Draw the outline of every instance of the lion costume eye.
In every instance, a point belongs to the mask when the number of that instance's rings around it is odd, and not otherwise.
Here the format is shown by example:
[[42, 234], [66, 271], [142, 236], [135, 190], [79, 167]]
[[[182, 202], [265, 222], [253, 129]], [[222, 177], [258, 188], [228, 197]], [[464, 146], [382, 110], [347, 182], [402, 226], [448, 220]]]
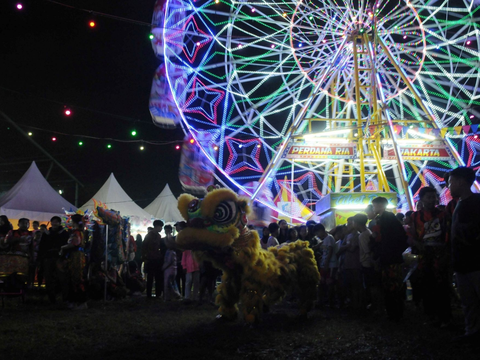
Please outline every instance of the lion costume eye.
[[194, 212], [198, 210], [200, 203], [198, 199], [193, 199], [188, 205], [188, 212]]
[[222, 202], [216, 207], [214, 215], [214, 219], [215, 223], [220, 224], [225, 224], [231, 222], [235, 219], [237, 212], [237, 207], [235, 202], [231, 201], [224, 201], [226, 202]]

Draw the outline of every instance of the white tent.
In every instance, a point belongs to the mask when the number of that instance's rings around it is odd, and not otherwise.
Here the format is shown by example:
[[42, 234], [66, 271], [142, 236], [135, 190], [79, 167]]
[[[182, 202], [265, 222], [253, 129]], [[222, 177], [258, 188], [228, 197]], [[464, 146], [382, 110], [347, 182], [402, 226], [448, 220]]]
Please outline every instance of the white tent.
[[144, 209], [149, 213], [153, 214], [154, 218], [162, 219], [165, 223], [181, 221], [184, 221], [184, 219], [180, 213], [177, 206], [178, 202], [177, 200], [171, 191], [169, 186], [167, 183], [162, 192]]
[[106, 205], [108, 209], [119, 211], [121, 216], [135, 217], [142, 220], [151, 220], [152, 216], [148, 212], [144, 210], [133, 201], [123, 189], [115, 178], [112, 172], [108, 179], [96, 194], [85, 204], [80, 209], [84, 211], [87, 210], [94, 211], [94, 199]]
[[7, 192], [0, 198], [0, 214], [5, 215], [10, 219], [29, 218], [31, 221], [36, 220], [42, 222], [48, 222], [54, 216], [60, 216], [65, 215], [64, 209], [68, 211], [75, 211], [76, 207], [63, 198], [55, 189], [53, 189], [41, 173], [35, 163], [36, 162], [32, 162], [31, 166], [18, 182]]

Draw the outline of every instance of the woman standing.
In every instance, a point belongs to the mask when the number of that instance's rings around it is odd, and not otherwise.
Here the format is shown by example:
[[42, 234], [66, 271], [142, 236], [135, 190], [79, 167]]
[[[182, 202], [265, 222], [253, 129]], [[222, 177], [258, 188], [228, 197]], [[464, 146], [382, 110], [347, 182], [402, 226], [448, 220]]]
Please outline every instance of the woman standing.
[[65, 264], [66, 280], [68, 284], [67, 297], [68, 307], [71, 309], [80, 310], [88, 308], [86, 302], [87, 298], [85, 286], [84, 275], [85, 260], [84, 247], [85, 246], [83, 216], [76, 214], [71, 217], [73, 229], [67, 244], [61, 247], [60, 254], [66, 258]]

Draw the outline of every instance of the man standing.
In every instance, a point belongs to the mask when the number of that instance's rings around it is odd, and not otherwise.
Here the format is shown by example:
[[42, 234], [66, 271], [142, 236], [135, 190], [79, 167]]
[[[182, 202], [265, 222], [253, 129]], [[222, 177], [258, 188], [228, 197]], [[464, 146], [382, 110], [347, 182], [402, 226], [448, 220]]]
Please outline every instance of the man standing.
[[[47, 294], [51, 303], [56, 303], [56, 287], [61, 278], [58, 273], [57, 262], [60, 257], [59, 253], [62, 246], [67, 244], [69, 237], [69, 233], [61, 225], [61, 218], [57, 216], [53, 216], [50, 221], [52, 225], [49, 230], [44, 232], [41, 238], [38, 255], [38, 259], [40, 263], [43, 263], [43, 267]], [[64, 295], [66, 294], [65, 281], [62, 282], [62, 291]]]
[[385, 211], [389, 201], [384, 197], [376, 197], [372, 202], [375, 214], [377, 215], [375, 219], [376, 223], [372, 228], [373, 248], [373, 257], [378, 263], [382, 276], [382, 284], [384, 292], [386, 309], [389, 320], [396, 322], [400, 321], [403, 315], [404, 305], [404, 297], [405, 293], [402, 278], [402, 267], [403, 259], [402, 255], [407, 247], [407, 235], [402, 225], [392, 212]]
[[452, 197], [459, 199], [453, 214], [451, 232], [452, 254], [452, 263], [456, 278], [458, 290], [460, 296], [465, 317], [465, 335], [457, 339], [464, 341], [478, 341], [480, 338], [480, 263], [479, 259], [480, 253], [480, 194], [473, 194], [470, 188], [475, 180], [475, 174], [472, 169], [464, 167], [458, 167], [450, 172], [449, 182], [449, 186]]
[[334, 304], [334, 291], [335, 283], [338, 267], [336, 251], [336, 245], [334, 237], [327, 233], [323, 224], [316, 224], [313, 229], [314, 233], [321, 241], [320, 246], [322, 250], [322, 257], [320, 263], [320, 267], [321, 279], [319, 289], [320, 292], [319, 301], [321, 301], [320, 305], [328, 304], [332, 308]]
[[[186, 273], [181, 264], [182, 260], [183, 252], [177, 248], [176, 252], [177, 264], [177, 273], [175, 281], [176, 281], [179, 290], [181, 295], [185, 296]], [[184, 221], [179, 221], [181, 222], [176, 222], [174, 225], [177, 235], [181, 231], [186, 227], [186, 222]]]
[[162, 230], [164, 223], [160, 220], [155, 220], [153, 223], [153, 229], [146, 235], [142, 245], [142, 259], [145, 264], [144, 268], [147, 275], [147, 298], [152, 298], [152, 292], [153, 282], [155, 278], [155, 295], [157, 299], [161, 299], [161, 294], [163, 290], [163, 273], [162, 269], [166, 250], [166, 245], [161, 237], [160, 233]]
[[343, 277], [344, 283], [342, 284], [344, 289], [343, 294], [350, 298], [351, 302], [351, 306], [355, 309], [359, 309], [361, 305], [362, 293], [361, 264], [360, 259], [359, 238], [359, 234], [354, 225], [354, 217], [347, 218], [347, 234], [343, 243], [339, 250], [339, 254], [342, 250], [344, 253], [343, 271], [344, 275]]
[[445, 212], [436, 207], [437, 199], [437, 193], [435, 189], [427, 186], [420, 189], [419, 196], [420, 200], [423, 204], [422, 210], [415, 212], [411, 215], [411, 223], [410, 230], [416, 252], [421, 256], [418, 267], [418, 276], [419, 286], [414, 288], [414, 292], [419, 289], [424, 306], [425, 313], [431, 317], [434, 322], [443, 327], [447, 326], [451, 320], [450, 296], [449, 273], [449, 253], [446, 245]]

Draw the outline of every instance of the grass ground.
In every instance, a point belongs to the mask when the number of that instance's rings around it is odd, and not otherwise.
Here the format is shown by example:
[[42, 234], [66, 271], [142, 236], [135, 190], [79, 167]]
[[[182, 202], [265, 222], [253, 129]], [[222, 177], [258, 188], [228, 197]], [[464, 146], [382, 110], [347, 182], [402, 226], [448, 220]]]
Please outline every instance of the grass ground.
[[348, 310], [314, 309], [307, 320], [297, 319], [295, 309], [285, 304], [278, 305], [265, 315], [261, 324], [253, 328], [244, 325], [242, 320], [229, 323], [215, 322], [216, 308], [208, 304], [198, 305], [194, 303], [187, 305], [180, 302], [165, 303], [158, 300], [147, 301], [145, 297], [131, 298], [116, 302], [103, 303], [90, 301], [88, 310], [78, 311], [69, 311], [60, 306], [49, 305], [47, 299], [33, 294], [24, 305], [16, 298], [5, 299], [5, 308], [0, 310], [0, 360], [70, 359], [230, 359], [465, 359], [480, 359], [479, 348], [451, 344], [451, 338], [462, 333], [463, 318], [460, 309], [454, 310], [454, 326], [450, 329], [439, 329], [425, 324], [426, 317], [408, 302], [404, 319], [398, 324], [389, 323], [381, 313], [357, 313]]

